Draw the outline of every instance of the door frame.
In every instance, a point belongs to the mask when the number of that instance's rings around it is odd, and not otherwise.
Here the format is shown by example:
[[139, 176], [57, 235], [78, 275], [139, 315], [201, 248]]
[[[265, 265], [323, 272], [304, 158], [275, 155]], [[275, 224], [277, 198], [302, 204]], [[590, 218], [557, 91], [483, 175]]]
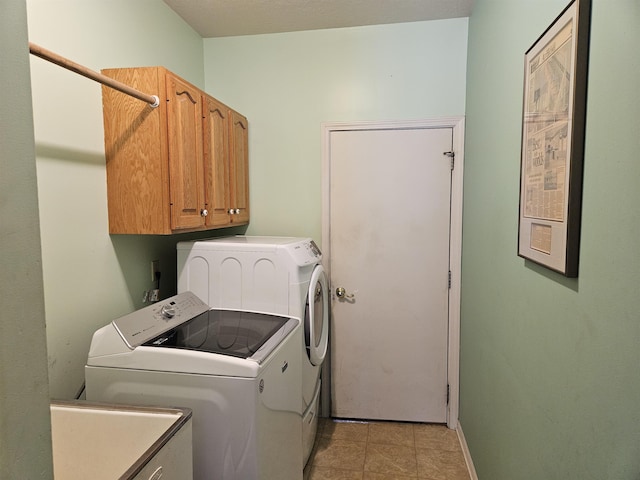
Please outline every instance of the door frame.
[[[330, 262], [331, 254], [330, 210], [331, 134], [337, 131], [453, 128], [453, 150], [455, 154], [455, 164], [452, 172], [451, 201], [450, 249], [449, 260], [451, 275], [451, 287], [449, 291], [448, 359], [447, 372], [449, 391], [449, 402], [447, 408], [447, 426], [452, 429], [456, 429], [458, 424], [459, 404], [459, 373], [460, 327], [461, 266], [462, 244], [463, 171], [464, 161], [464, 116], [455, 116], [417, 120], [395, 121], [328, 122], [321, 124], [322, 142], [321, 190], [322, 194], [322, 235], [323, 265], [328, 277], [329, 293], [332, 299]], [[331, 319], [331, 301], [329, 313]], [[325, 372], [331, 368], [324, 368]]]

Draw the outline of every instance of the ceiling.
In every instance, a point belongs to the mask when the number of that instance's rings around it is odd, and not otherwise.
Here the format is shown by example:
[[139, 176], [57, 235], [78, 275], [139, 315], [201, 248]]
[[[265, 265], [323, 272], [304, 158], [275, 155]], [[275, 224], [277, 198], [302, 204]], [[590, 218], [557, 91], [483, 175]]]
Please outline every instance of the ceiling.
[[260, 34], [396, 23], [466, 17], [471, 15], [474, 0], [163, 0], [167, 5], [179, 15], [204, 38]]

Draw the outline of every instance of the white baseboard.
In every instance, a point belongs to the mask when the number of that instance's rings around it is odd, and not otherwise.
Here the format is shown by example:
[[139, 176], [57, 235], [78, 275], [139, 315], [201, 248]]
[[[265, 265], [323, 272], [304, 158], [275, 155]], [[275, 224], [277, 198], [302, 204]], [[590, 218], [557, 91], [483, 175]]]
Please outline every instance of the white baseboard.
[[458, 420], [458, 424], [456, 430], [458, 437], [469, 473], [471, 480], [478, 480], [478, 478], [471, 456], [460, 422]]

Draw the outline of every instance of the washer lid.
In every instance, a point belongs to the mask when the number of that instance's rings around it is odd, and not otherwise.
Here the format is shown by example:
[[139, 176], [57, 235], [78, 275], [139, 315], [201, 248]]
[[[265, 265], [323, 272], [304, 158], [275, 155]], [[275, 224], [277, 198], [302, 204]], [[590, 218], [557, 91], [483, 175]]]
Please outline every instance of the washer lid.
[[[209, 310], [144, 343], [143, 346], [172, 348], [220, 354], [243, 358], [250, 358], [260, 363], [282, 339], [272, 342], [268, 342], [290, 319], [286, 317], [253, 312], [230, 310]], [[285, 333], [286, 334], [298, 324], [295, 319]]]

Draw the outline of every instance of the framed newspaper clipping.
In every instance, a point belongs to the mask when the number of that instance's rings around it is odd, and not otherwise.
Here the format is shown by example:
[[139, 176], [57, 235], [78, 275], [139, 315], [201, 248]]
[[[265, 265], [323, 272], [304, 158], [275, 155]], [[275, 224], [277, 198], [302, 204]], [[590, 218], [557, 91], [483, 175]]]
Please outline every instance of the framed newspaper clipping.
[[591, 0], [573, 0], [554, 21], [525, 54], [524, 92], [523, 107], [518, 255], [569, 277], [577, 277], [578, 271], [585, 122]]

